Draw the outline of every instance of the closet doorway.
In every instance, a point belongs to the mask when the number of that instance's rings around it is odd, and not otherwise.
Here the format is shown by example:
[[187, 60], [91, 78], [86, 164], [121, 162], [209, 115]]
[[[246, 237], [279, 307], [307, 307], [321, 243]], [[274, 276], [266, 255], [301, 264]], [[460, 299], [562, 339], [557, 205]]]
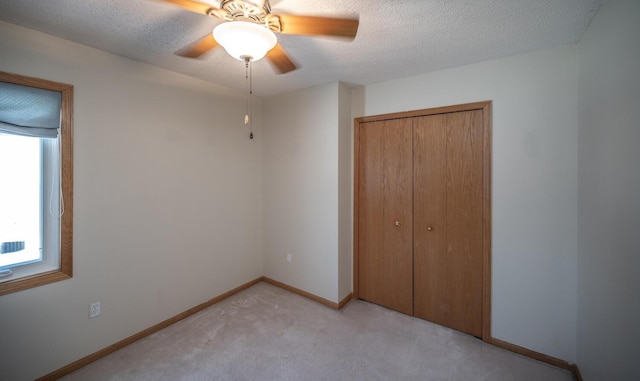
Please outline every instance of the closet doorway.
[[490, 338], [491, 241], [491, 101], [454, 106], [359, 118], [355, 119], [354, 180], [354, 296], [386, 307], [486, 339]]

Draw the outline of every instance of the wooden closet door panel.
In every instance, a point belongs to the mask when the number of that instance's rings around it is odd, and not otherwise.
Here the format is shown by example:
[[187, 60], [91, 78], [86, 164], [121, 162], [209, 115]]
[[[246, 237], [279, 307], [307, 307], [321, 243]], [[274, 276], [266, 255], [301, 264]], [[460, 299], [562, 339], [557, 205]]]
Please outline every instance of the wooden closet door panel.
[[412, 245], [412, 124], [410, 119], [362, 123], [359, 132], [359, 230], [358, 234], [359, 240], [359, 294], [360, 298], [409, 314], [413, 314]]
[[422, 318], [477, 336], [482, 336], [482, 228], [483, 124], [482, 111], [465, 111], [419, 118], [416, 124], [414, 152], [415, 218], [415, 266], [414, 271], [415, 315]]
[[448, 304], [450, 289], [442, 279], [449, 266], [446, 256], [442, 255], [447, 249], [446, 210], [447, 195], [446, 178], [446, 113], [416, 118], [414, 124], [414, 292], [414, 316], [446, 325], [446, 320], [439, 317], [448, 314]]
[[466, 332], [478, 337], [482, 336], [482, 268], [483, 176], [483, 115], [481, 110], [447, 114], [447, 218], [448, 246], [446, 255], [450, 263], [449, 279], [451, 290], [450, 317], [450, 327]]

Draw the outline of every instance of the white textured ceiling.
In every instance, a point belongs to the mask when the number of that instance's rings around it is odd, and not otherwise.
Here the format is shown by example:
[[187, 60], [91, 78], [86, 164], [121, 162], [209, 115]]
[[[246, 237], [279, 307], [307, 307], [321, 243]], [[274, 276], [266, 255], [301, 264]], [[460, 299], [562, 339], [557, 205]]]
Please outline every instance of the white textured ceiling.
[[[266, 96], [336, 81], [363, 85], [566, 44], [578, 41], [595, 13], [606, 0], [271, 0], [272, 13], [343, 17], [358, 17], [360, 21], [357, 37], [352, 41], [328, 38], [278, 34], [279, 42], [300, 69], [278, 76], [266, 61], [258, 61], [254, 65], [254, 94]], [[239, 90], [246, 90], [243, 63], [232, 58], [222, 49], [215, 49], [199, 59], [189, 59], [174, 55], [175, 51], [210, 32], [221, 21], [207, 16], [196, 14], [160, 0], [0, 0], [0, 19], [136, 60]], [[210, 0], [210, 4], [219, 5], [218, 1]]]

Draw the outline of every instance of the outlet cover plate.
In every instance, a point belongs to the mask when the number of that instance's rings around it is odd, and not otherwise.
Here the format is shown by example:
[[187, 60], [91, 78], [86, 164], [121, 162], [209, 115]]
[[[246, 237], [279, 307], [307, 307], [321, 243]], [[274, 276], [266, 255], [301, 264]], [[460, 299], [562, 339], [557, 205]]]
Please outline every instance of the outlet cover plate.
[[100, 315], [101, 311], [101, 305], [99, 301], [91, 304], [90, 303], [89, 312], [89, 318], [94, 318]]

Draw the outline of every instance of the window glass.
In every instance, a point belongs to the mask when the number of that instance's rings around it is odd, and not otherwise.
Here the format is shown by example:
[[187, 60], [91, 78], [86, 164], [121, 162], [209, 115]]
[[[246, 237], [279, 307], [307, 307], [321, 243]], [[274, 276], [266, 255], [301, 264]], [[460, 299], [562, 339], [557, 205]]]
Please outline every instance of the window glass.
[[42, 242], [41, 238], [42, 210], [41, 194], [43, 194], [42, 185], [42, 170], [41, 139], [0, 133], [0, 268], [7, 268], [40, 261], [42, 260]]

